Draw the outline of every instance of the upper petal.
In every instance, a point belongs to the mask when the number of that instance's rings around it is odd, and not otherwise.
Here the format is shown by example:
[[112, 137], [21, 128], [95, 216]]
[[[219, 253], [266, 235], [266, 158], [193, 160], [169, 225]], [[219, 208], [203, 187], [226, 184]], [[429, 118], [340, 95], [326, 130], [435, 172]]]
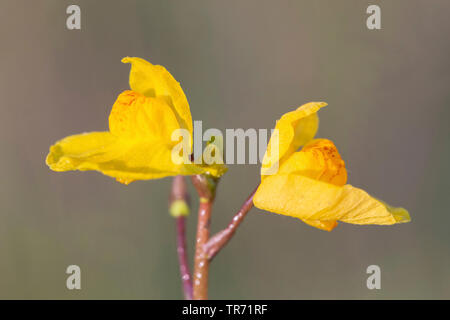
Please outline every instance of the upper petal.
[[135, 57], [126, 57], [122, 59], [122, 63], [132, 63], [129, 80], [130, 88], [134, 91], [148, 97], [160, 97], [166, 100], [168, 103], [174, 110], [181, 127], [187, 129], [192, 135], [192, 118], [187, 99], [180, 85], [164, 67], [159, 65], [154, 65], [143, 59]]
[[274, 166], [278, 166], [301, 146], [313, 139], [317, 131], [319, 120], [316, 113], [320, 108], [324, 107], [328, 104], [324, 102], [311, 102], [301, 106], [296, 110], [285, 114], [277, 121], [274, 133], [272, 135], [270, 140], [263, 160], [263, 164], [261, 170], [261, 175], [266, 175], [275, 173], [273, 169]]
[[173, 111], [163, 98], [147, 97], [134, 91], [127, 90], [121, 93], [118, 97], [112, 108], [109, 118], [109, 124], [110, 132], [116, 136], [131, 139], [136, 139], [147, 140], [156, 139], [171, 145], [175, 142], [171, 141], [171, 136], [174, 131], [181, 127]]

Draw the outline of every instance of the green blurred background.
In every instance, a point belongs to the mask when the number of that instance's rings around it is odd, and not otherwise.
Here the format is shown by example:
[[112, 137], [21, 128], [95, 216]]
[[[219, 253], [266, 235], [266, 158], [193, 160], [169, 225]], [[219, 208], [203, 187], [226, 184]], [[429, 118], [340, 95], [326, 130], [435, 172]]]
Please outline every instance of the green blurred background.
[[[0, 109], [0, 298], [50, 299], [181, 299], [173, 220], [166, 211], [171, 179], [137, 182], [124, 186], [95, 172], [54, 173], [43, 162], [51, 144], [62, 137], [79, 132], [107, 129], [107, 117], [117, 95], [128, 87], [129, 66], [119, 63], [123, 56], [138, 56], [166, 67], [182, 85], [190, 103], [193, 119], [204, 121], [203, 128], [272, 128], [277, 118], [307, 101], [326, 100], [330, 106], [320, 112], [321, 122], [319, 137], [331, 138], [339, 148], [349, 170], [349, 182], [394, 205], [402, 205], [411, 212], [412, 223], [386, 227], [341, 224], [331, 233], [311, 228], [300, 221], [254, 209], [226, 249], [214, 261], [211, 267], [210, 297], [214, 299], [409, 299], [450, 298], [450, 265], [449, 158], [450, 4], [448, 0], [344, 1], [260, 1], [129, 1], [44, 1], [2, 0], [0, 4]], [[220, 184], [212, 222], [213, 232], [223, 228], [259, 180], [258, 165], [232, 165]], [[365, 26], [367, 6], [374, 3], [381, 6], [383, 30], [369, 31]], [[82, 271], [82, 290], [66, 290], [67, 265], [78, 264]], [[366, 289], [366, 267], [372, 264], [380, 265], [382, 274], [381, 290]], [[66, 30], [67, 5], [78, 4], [81, 8], [81, 31]], [[196, 217], [193, 213], [188, 221], [189, 253], [193, 253]]]

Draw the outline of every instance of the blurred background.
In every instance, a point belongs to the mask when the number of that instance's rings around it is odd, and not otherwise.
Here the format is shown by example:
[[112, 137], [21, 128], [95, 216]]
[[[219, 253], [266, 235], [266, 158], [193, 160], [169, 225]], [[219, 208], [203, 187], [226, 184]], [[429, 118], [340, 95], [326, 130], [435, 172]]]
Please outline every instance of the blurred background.
[[[389, 227], [347, 225], [342, 223], [331, 233], [309, 227], [299, 220], [253, 209], [228, 246], [219, 254], [211, 266], [210, 299], [450, 299], [449, 127], [450, 82], [450, 3], [445, 0], [416, 0], [376, 1], [381, 8], [382, 30], [371, 31], [366, 28], [366, 8], [375, 1], [350, 0], [212, 1], [120, 1], [2, 0], [0, 4], [0, 135], [0, 299], [182, 299], [175, 246], [175, 223], [166, 211], [171, 179], [137, 182], [125, 186], [96, 172], [55, 173], [49, 170], [44, 161], [50, 145], [65, 136], [86, 131], [105, 130], [110, 109], [120, 91], [128, 89], [129, 66], [119, 63], [123, 56], [137, 56], [166, 67], [182, 85], [190, 103], [193, 119], [203, 121], [203, 128], [273, 128], [276, 118], [308, 101], [327, 101], [330, 106], [320, 112], [321, 125], [317, 136], [333, 139], [346, 163], [350, 183], [391, 204], [408, 208], [413, 222]], [[231, 165], [220, 183], [212, 221], [212, 232], [222, 229], [259, 181], [259, 165]], [[65, 269], [72, 264], [81, 266], [81, 290], [67, 290]], [[66, 9], [71, 3], [81, 6], [81, 30], [66, 29]], [[381, 266], [381, 290], [366, 289], [366, 267], [373, 264]], [[193, 254], [197, 201], [193, 193], [193, 212], [188, 220], [189, 254]]]

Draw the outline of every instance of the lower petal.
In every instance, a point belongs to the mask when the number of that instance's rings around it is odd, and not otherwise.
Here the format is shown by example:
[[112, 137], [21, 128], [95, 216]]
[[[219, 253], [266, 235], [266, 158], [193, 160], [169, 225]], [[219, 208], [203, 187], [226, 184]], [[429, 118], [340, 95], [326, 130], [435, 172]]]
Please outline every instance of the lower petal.
[[175, 164], [172, 160], [172, 146], [156, 141], [131, 140], [119, 138], [108, 132], [92, 132], [67, 137], [59, 141], [51, 147], [46, 160], [47, 165], [54, 171], [87, 170], [94, 170], [115, 178], [120, 182], [126, 184], [136, 180], [145, 180], [161, 178], [168, 176], [201, 174], [207, 172], [217, 176], [223, 173], [225, 167], [205, 166], [190, 164]]
[[50, 147], [50, 151], [46, 159], [47, 165], [54, 171], [84, 170], [89, 170], [93, 163], [105, 162], [115, 157], [114, 156], [111, 151], [114, 150], [114, 147], [117, 142], [117, 137], [107, 132], [92, 132], [88, 133], [84, 133], [67, 137], [57, 142], [52, 146]]
[[375, 224], [386, 225], [410, 221], [409, 214], [405, 209], [389, 207], [382, 202], [372, 197], [362, 190], [349, 185], [338, 186], [294, 174], [279, 174], [267, 177], [263, 180], [254, 197], [254, 203], [256, 207], [269, 211], [302, 219], [308, 221], [340, 221], [355, 224]]
[[323, 230], [327, 231], [331, 231], [338, 225], [337, 221], [329, 221], [311, 220], [303, 220], [303, 222], [309, 225], [317, 228]]

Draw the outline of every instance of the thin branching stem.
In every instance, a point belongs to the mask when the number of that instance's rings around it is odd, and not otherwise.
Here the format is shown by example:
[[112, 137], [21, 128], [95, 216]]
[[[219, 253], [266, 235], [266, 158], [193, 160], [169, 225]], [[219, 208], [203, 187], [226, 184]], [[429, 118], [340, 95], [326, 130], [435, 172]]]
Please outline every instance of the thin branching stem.
[[249, 196], [243, 204], [242, 206], [225, 229], [219, 232], [212, 237], [210, 239], [205, 245], [205, 250], [207, 255], [210, 262], [218, 252], [230, 241], [237, 229], [244, 219], [246, 215], [250, 210], [253, 206], [253, 197], [257, 189], [257, 187]]
[[[182, 281], [183, 293], [186, 300], [192, 300], [193, 296], [193, 289], [187, 254], [186, 234], [185, 230], [186, 226], [186, 217], [182, 215], [175, 217], [176, 225], [176, 243], [181, 279]], [[175, 176], [173, 181], [169, 203], [171, 210], [176, 201], [183, 201], [187, 206], [189, 202], [188, 192], [187, 192], [185, 178], [182, 176]]]

